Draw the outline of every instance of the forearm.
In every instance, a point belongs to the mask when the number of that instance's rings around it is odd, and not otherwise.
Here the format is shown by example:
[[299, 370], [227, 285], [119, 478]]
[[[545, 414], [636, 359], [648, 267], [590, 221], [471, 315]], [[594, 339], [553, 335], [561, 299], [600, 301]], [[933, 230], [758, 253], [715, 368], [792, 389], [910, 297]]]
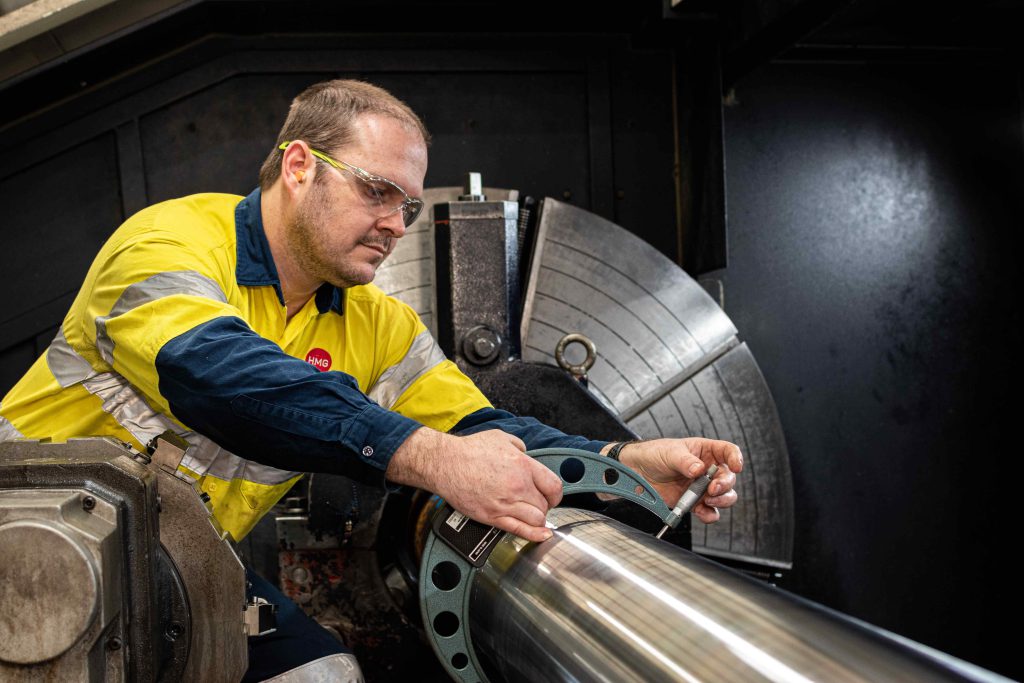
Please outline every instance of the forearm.
[[438, 487], [435, 481], [439, 468], [439, 459], [445, 457], [444, 439], [446, 435], [425, 427], [421, 427], [411, 433], [395, 451], [388, 464], [386, 472], [386, 479], [395, 484], [406, 485], [436, 492]]

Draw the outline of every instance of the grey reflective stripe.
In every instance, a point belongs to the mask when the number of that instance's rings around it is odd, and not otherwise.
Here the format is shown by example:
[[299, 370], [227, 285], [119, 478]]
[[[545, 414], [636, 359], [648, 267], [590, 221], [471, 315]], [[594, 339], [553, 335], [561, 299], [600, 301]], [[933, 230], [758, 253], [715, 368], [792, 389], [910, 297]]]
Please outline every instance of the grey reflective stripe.
[[365, 683], [355, 655], [339, 653], [320, 658], [307, 663], [269, 679], [264, 679], [263, 683]]
[[172, 430], [187, 440], [192, 445], [180, 463], [195, 474], [201, 476], [207, 474], [226, 480], [239, 479], [266, 485], [275, 485], [285, 482], [298, 474], [253, 462], [240, 457], [222, 448], [210, 439], [195, 432], [184, 430], [163, 414], [153, 409], [139, 392], [122, 376], [113, 372], [99, 374], [81, 383], [84, 387], [103, 401], [103, 410], [108, 413], [125, 429], [144, 445], [167, 430]]
[[429, 370], [447, 359], [428, 331], [422, 331], [413, 341], [404, 358], [398, 363], [385, 370], [366, 394], [384, 408], [391, 408], [410, 385]]
[[[155, 410], [148, 404], [143, 395], [117, 372], [96, 372], [68, 343], [61, 329], [46, 353], [49, 369], [63, 388], [78, 383], [102, 401], [102, 409], [110, 415], [141, 444], [146, 445], [154, 438], [167, 430], [172, 430], [185, 438], [193, 447], [189, 449], [181, 463], [197, 475], [209, 474], [227, 480], [238, 478], [265, 485], [277, 485], [290, 479], [300, 473], [281, 470], [243, 459], [221, 448], [211, 440], [197, 433], [185, 430], [163, 414]], [[4, 424], [5, 420], [0, 422], [0, 441], [23, 437], [9, 422], [9, 431]]]
[[103, 411], [111, 415], [118, 423], [144, 446], [165, 431], [170, 430], [180, 433], [182, 430], [169, 419], [151, 408], [142, 395], [120, 374], [113, 372], [103, 372], [84, 380], [81, 385], [91, 393], [101, 399]]
[[121, 375], [113, 371], [98, 372], [67, 342], [62, 326], [46, 353], [48, 368], [63, 389], [78, 383], [102, 401], [102, 410], [112, 416], [119, 424], [142, 444], [146, 445], [155, 437], [169, 429], [180, 431], [169, 419], [151, 408], [140, 393]]
[[46, 361], [51, 372], [61, 387], [66, 388], [80, 382], [96, 374], [90, 364], [71, 347], [64, 334], [62, 325], [48, 348], [46, 354]]
[[150, 302], [170, 296], [179, 295], [188, 295], [202, 297], [226, 303], [227, 298], [216, 281], [196, 271], [174, 271], [159, 273], [127, 287], [107, 315], [96, 318], [97, 348], [104, 360], [112, 366], [114, 344], [107, 334], [106, 325], [109, 320]]
[[25, 438], [23, 434], [11, 423], [0, 414], [0, 442], [16, 440]]
[[301, 473], [286, 471], [244, 459], [224, 449], [206, 437], [194, 432], [188, 432], [182, 435], [192, 446], [186, 453], [180, 464], [199, 475], [207, 474], [224, 480], [239, 479], [271, 486], [283, 483]]

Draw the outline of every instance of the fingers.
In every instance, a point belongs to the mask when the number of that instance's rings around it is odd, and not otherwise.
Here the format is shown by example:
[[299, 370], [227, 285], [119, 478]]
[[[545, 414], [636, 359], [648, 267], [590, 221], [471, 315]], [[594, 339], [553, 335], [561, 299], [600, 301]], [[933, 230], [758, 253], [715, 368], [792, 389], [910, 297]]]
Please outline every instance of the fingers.
[[[681, 439], [689, 452], [696, 457], [709, 464], [714, 463], [727, 466], [731, 471], [736, 472], [743, 471], [743, 457], [739, 447], [732, 443], [727, 441], [697, 437]], [[703, 469], [697, 473], [703, 473]]]
[[735, 490], [730, 490], [722, 495], [711, 497], [705, 497], [701, 502], [706, 505], [716, 508], [726, 508], [734, 506], [738, 499], [738, 495]]
[[498, 433], [508, 438], [509, 441], [519, 450], [525, 453], [527, 449], [526, 445], [520, 438], [514, 435], [503, 432], [498, 431]]
[[703, 522], [709, 524], [716, 522], [720, 519], [720, 513], [716, 508], [708, 505], [702, 501], [695, 506], [691, 512], [695, 516]]
[[720, 467], [708, 488], [707, 493], [707, 497], [718, 496], [733, 489], [736, 482], [736, 474], [726, 467]]
[[541, 524], [540, 526], [532, 526], [519, 519], [513, 517], [505, 516], [494, 520], [493, 525], [505, 531], [507, 531], [533, 542], [544, 542], [552, 537], [552, 532]]
[[[709, 488], [709, 492], [694, 508], [691, 513], [703, 522], [709, 524], [719, 521], [721, 516], [720, 509], [732, 507], [738, 501], [738, 494], [731, 487], [735, 480], [735, 475], [728, 471], [728, 476], [721, 477], [726, 482], [720, 482], [717, 476]], [[718, 495], [711, 496], [712, 487], [728, 485], [728, 489]]]
[[714, 440], [706, 440], [716, 463], [725, 464], [733, 472], [737, 472], [742, 471], [743, 465], [743, 459], [742, 454], [738, 446], [728, 441]]
[[502, 514], [498, 519], [504, 519], [515, 520], [523, 523], [527, 526], [537, 528], [544, 528], [546, 520], [546, 510], [542, 510], [531, 504], [524, 502], [517, 502], [503, 509]]
[[531, 465], [533, 472], [533, 481], [539, 491], [545, 498], [549, 508], [557, 506], [561, 501], [563, 493], [563, 486], [561, 478], [548, 468], [535, 460], [531, 460]]
[[669, 469], [657, 472], [650, 472], [662, 480], [667, 480], [681, 476], [692, 478], [700, 476], [706, 468], [702, 461], [688, 448], [685, 439], [676, 440], [660, 439], [656, 441], [649, 441], [651, 447], [656, 447], [660, 453], [656, 454], [663, 463], [662, 467]]

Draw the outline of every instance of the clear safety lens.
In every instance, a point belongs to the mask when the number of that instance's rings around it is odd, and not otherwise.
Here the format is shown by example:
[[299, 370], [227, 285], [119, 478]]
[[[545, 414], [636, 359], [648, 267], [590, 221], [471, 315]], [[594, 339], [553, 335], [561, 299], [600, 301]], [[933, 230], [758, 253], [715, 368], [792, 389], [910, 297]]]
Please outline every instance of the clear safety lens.
[[[401, 210], [404, 224], [407, 228], [416, 220], [423, 208], [423, 200], [409, 196], [400, 186], [384, 177], [373, 175], [358, 167], [334, 160], [323, 152], [310, 148], [310, 152], [318, 159], [338, 170], [347, 172], [355, 181], [357, 192], [370, 212], [382, 218]], [[292, 141], [284, 141], [279, 146], [279, 150], [285, 150]]]

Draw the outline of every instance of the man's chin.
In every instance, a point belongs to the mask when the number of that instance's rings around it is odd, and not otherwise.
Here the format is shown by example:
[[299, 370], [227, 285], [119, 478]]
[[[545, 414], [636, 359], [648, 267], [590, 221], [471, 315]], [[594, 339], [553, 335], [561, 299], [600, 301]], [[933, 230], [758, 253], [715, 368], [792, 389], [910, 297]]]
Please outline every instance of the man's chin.
[[341, 289], [369, 284], [374, 280], [376, 273], [376, 267], [371, 267], [359, 272], [349, 272], [342, 274], [337, 274], [329, 282], [337, 288]]

